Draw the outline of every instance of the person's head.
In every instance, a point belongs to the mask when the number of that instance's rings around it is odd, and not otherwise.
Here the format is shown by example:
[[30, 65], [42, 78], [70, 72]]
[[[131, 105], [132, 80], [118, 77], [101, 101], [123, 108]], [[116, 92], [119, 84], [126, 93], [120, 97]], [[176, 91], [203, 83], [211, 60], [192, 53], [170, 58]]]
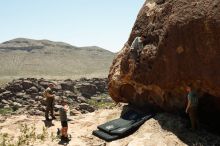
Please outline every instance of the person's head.
[[147, 37], [145, 35], [141, 35], [141, 41], [145, 42], [143, 41], [145, 41]]
[[55, 87], [54, 86], [54, 84], [53, 83], [49, 83], [48, 87], [49, 86], [51, 88]]
[[190, 84], [186, 85], [186, 88], [185, 88], [187, 92], [191, 92], [192, 90], [192, 84]]

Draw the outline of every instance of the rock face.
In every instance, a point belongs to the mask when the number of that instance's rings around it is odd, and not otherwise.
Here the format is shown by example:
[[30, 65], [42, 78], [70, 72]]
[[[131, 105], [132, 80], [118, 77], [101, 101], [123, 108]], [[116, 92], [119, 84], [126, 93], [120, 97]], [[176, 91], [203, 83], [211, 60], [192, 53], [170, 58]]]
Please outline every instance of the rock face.
[[114, 60], [109, 73], [109, 92], [112, 98], [117, 102], [129, 102], [141, 106], [146, 107], [146, 105], [150, 105], [159, 110], [171, 111], [175, 112], [184, 108], [186, 99], [186, 92], [184, 88], [186, 84], [192, 83], [201, 95], [200, 100], [201, 110], [205, 113], [215, 112], [220, 113], [220, 67], [220, 48], [220, 4], [219, 0], [202, 0], [198, 1], [186, 0], [167, 0], [164, 2], [157, 3], [150, 1], [145, 2], [145, 3], [140, 11], [132, 31], [129, 39], [127, 43], [130, 45], [136, 36], [142, 34], [146, 35], [148, 40], [145, 48], [141, 51], [140, 58], [140, 64], [131, 58], [130, 46], [125, 45]]

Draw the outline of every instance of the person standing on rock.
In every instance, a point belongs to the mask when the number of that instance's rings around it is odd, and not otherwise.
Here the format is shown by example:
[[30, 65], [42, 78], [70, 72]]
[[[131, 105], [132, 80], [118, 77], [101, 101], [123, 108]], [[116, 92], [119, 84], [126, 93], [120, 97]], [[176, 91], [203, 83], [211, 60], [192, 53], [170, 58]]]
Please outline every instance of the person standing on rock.
[[194, 130], [198, 129], [199, 124], [198, 120], [198, 116], [197, 111], [198, 113], [197, 109], [198, 111], [198, 97], [197, 93], [193, 90], [192, 91], [192, 86], [190, 85], [189, 84], [186, 88], [187, 93], [188, 91], [187, 100], [187, 105], [186, 110], [185, 112], [189, 114], [190, 119], [192, 128], [192, 130]]
[[54, 115], [54, 110], [53, 112], [54, 106], [54, 102], [55, 96], [52, 92], [52, 88], [54, 87], [54, 84], [50, 83], [48, 87], [43, 93], [43, 94], [46, 99], [46, 107], [45, 116], [46, 120], [50, 120], [49, 117], [49, 112], [51, 115], [52, 119], [56, 119]]
[[147, 40], [145, 35], [141, 35], [141, 37], [136, 37], [132, 43], [131, 48], [132, 57], [135, 58], [133, 59], [139, 63], [140, 59], [140, 56], [141, 52], [143, 49], [145, 45], [145, 41]]

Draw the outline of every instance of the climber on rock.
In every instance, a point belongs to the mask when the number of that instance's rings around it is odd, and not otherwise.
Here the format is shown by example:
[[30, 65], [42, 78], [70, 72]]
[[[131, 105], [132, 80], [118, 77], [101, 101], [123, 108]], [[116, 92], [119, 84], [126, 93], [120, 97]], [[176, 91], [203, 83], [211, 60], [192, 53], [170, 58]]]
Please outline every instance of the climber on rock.
[[131, 47], [130, 45], [131, 51], [131, 55], [134, 60], [138, 63], [139, 63], [140, 59], [140, 55], [145, 45], [145, 43], [147, 39], [148, 38], [144, 35], [139, 36], [141, 37], [136, 37], [132, 43]]
[[199, 125], [197, 112], [198, 108], [198, 96], [195, 90], [192, 89], [192, 85], [188, 85], [186, 88], [186, 90], [188, 93], [187, 98], [187, 102], [186, 113], [188, 113], [190, 118], [192, 129], [193, 130], [199, 129], [198, 128]]

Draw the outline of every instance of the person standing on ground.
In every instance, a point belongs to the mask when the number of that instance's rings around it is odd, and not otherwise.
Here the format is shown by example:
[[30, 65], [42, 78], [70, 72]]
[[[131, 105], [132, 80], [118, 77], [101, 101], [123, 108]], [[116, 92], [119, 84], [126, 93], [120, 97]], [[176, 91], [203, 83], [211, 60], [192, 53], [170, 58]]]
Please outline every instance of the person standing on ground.
[[194, 130], [198, 129], [199, 124], [198, 119], [198, 97], [197, 93], [193, 90], [192, 91], [192, 86], [190, 85], [186, 87], [186, 91], [188, 92], [187, 99], [187, 106], [185, 112], [189, 114], [190, 119], [192, 128], [192, 130]]
[[52, 89], [54, 86], [54, 84], [50, 83], [48, 87], [44, 92], [44, 94], [43, 92], [45, 99], [46, 97], [46, 107], [45, 116], [46, 120], [50, 120], [49, 117], [49, 112], [50, 114], [52, 118], [52, 119], [56, 119], [54, 115], [54, 110], [53, 112], [54, 108], [54, 104], [55, 96], [52, 91]]
[[69, 140], [68, 137], [68, 124], [67, 113], [69, 110], [69, 108], [67, 104], [67, 99], [62, 99], [61, 103], [61, 107], [59, 109], [60, 119], [62, 128], [61, 129], [61, 135], [62, 133], [61, 138], [63, 140]]

